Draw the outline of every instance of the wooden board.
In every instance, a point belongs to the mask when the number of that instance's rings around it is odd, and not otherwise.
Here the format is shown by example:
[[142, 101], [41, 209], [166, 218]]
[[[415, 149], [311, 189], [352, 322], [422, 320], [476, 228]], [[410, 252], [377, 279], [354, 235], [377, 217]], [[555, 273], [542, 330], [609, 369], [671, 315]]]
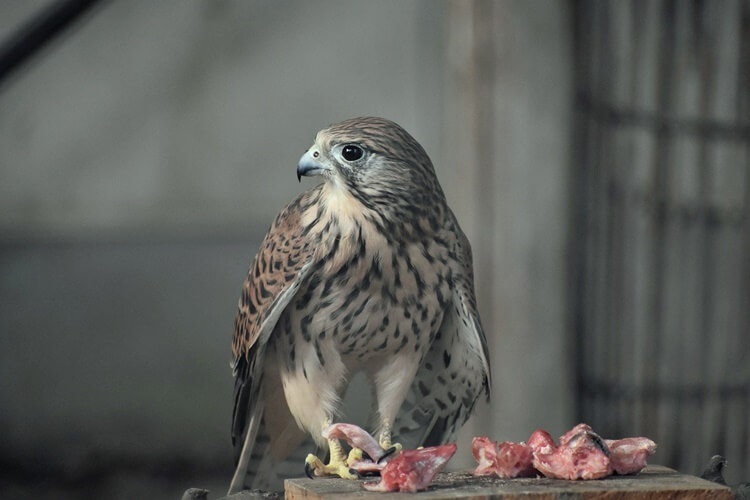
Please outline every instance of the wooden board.
[[614, 476], [600, 480], [586, 481], [570, 481], [541, 478], [523, 478], [508, 480], [487, 477], [477, 478], [466, 472], [441, 473], [427, 491], [415, 494], [403, 493], [378, 493], [365, 491], [360, 484], [366, 480], [345, 480], [337, 478], [293, 479], [285, 481], [285, 496], [287, 500], [368, 498], [386, 500], [398, 498], [461, 499], [512, 499], [537, 500], [605, 498], [609, 500], [630, 499], [656, 499], [669, 498], [731, 500], [733, 496], [730, 488], [692, 476], [682, 474], [662, 466], [649, 466], [637, 476]]

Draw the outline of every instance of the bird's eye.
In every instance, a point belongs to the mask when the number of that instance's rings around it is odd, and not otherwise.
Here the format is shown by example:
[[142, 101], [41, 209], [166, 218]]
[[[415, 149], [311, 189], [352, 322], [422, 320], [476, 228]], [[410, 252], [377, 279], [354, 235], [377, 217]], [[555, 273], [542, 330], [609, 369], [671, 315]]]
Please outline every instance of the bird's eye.
[[362, 148], [356, 145], [352, 144], [346, 144], [342, 149], [341, 153], [344, 159], [350, 162], [355, 161], [361, 159], [364, 153]]

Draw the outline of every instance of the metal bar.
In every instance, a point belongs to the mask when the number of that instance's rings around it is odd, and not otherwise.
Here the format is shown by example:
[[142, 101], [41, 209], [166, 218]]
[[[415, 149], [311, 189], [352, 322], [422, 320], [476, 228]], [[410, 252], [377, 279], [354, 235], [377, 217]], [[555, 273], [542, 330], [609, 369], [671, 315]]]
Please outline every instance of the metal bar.
[[626, 383], [619, 381], [614, 382], [586, 380], [581, 388], [584, 393], [595, 395], [603, 399], [623, 399], [631, 403], [635, 400], [641, 398], [653, 401], [658, 401], [662, 399], [669, 399], [685, 401], [701, 401], [711, 398], [726, 400], [734, 398], [743, 399], [750, 397], [750, 381], [744, 381], [737, 383], [723, 382], [717, 385], [697, 384], [663, 384], [659, 386], [649, 385], [640, 386], [635, 384]]
[[43, 9], [8, 37], [0, 46], [0, 85], [17, 69], [54, 38], [101, 0], [60, 0]]
[[[587, 203], [591, 195], [588, 182], [591, 177], [591, 164], [592, 160], [589, 148], [590, 143], [587, 114], [576, 109], [573, 114], [574, 124], [572, 156], [571, 166], [572, 178], [570, 185], [570, 232], [569, 241], [570, 271], [568, 279], [571, 285], [570, 304], [571, 343], [574, 347], [571, 351], [574, 368], [575, 392], [576, 403], [575, 410], [576, 420], [582, 420], [590, 413], [588, 404], [584, 399], [583, 389], [586, 377], [585, 366], [587, 357], [583, 354], [586, 343], [585, 329], [589, 326], [586, 316], [586, 299], [590, 285], [588, 278], [587, 253], [587, 242], [589, 237]], [[575, 92], [583, 92], [590, 80], [589, 70], [591, 66], [588, 60], [592, 36], [587, 28], [589, 24], [587, 5], [581, 0], [573, 3], [572, 13]]]
[[588, 113], [595, 119], [604, 123], [615, 124], [623, 126], [640, 127], [652, 129], [657, 134], [678, 134], [695, 135], [708, 140], [712, 139], [730, 141], [750, 142], [750, 124], [736, 123], [724, 123], [714, 120], [700, 118], [682, 118], [661, 113], [655, 113], [646, 111], [621, 109], [611, 104], [595, 100], [588, 94], [579, 91], [576, 97], [576, 105], [579, 109]]

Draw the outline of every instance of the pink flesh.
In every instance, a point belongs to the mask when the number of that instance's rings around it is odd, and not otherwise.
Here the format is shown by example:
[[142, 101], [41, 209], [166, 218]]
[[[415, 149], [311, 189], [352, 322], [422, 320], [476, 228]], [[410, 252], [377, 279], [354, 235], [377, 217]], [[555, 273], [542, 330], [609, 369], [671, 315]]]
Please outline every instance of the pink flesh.
[[547, 448], [534, 452], [534, 467], [547, 477], [572, 480], [579, 479], [598, 479], [612, 474], [612, 466], [609, 450], [603, 440], [585, 424], [580, 424], [560, 437], [561, 445], [551, 451]]
[[611, 461], [604, 453], [595, 446], [589, 444], [575, 447], [562, 446], [550, 454], [534, 454], [534, 467], [547, 477], [572, 480], [581, 479], [597, 479], [610, 475], [612, 471]]
[[553, 439], [548, 432], [541, 430], [535, 430], [532, 434], [527, 442], [528, 445], [534, 453], [550, 453], [556, 449], [557, 447]]
[[455, 443], [441, 446], [405, 451], [390, 461], [381, 472], [381, 481], [377, 483], [364, 483], [365, 489], [372, 491], [391, 491], [414, 492], [425, 489], [432, 481], [437, 473], [441, 470], [457, 450]]
[[386, 466], [387, 462], [383, 461], [379, 463], [370, 460], [365, 459], [361, 460], [358, 460], [348, 464], [349, 468], [355, 470], [361, 474], [379, 472]]
[[606, 459], [601, 458], [601, 456], [588, 454], [585, 450], [575, 450], [568, 448], [562, 448], [551, 454], [534, 457], [534, 467], [546, 477], [552, 478], [572, 480], [583, 479], [598, 479], [611, 474], [611, 463]]
[[[586, 424], [579, 424], [560, 437], [560, 447], [556, 444], [552, 437], [544, 430], [536, 430], [525, 443], [495, 443], [485, 437], [475, 437], [472, 443], [472, 450], [478, 465], [473, 474], [484, 475], [497, 474], [501, 477], [519, 477], [526, 474], [533, 475], [535, 469], [547, 477], [573, 480], [578, 479], [596, 479], [613, 474], [631, 474], [639, 472], [646, 466], [646, 458], [655, 452], [656, 445], [652, 440], [641, 437], [628, 438], [617, 440], [603, 440]], [[533, 455], [533, 469], [525, 469], [524, 464], [524, 447]]]
[[589, 425], [584, 423], [580, 423], [562, 435], [559, 439], [560, 446], [566, 446], [570, 440], [578, 435], [582, 432], [593, 432], [593, 429]]
[[498, 450], [495, 462], [495, 470], [497, 475], [501, 478], [528, 477], [533, 477], [535, 473], [533, 465], [533, 454], [531, 448], [527, 445], [520, 443], [503, 442], [498, 445]]
[[361, 449], [371, 457], [376, 462], [382, 457], [385, 451], [379, 444], [376, 439], [363, 429], [353, 424], [337, 423], [330, 426], [322, 432], [323, 437], [327, 439], [344, 439], [351, 447]]
[[618, 440], [606, 440], [606, 444], [609, 446], [613, 468], [616, 473], [622, 475], [639, 473], [647, 464], [647, 457], [655, 452], [656, 448], [656, 443], [648, 438], [640, 437], [632, 437]]
[[391, 490], [385, 480], [381, 479], [381, 481], [377, 483], [373, 482], [369, 482], [363, 483], [363, 486], [366, 490], [376, 492], [382, 492], [397, 491], [397, 489]]
[[472, 452], [478, 464], [473, 474], [477, 476], [496, 475], [501, 478], [528, 477], [535, 475], [532, 462], [533, 457], [531, 448], [523, 443], [502, 442], [498, 444], [485, 437], [475, 437], [472, 442]]
[[476, 476], [480, 476], [491, 475], [495, 473], [495, 461], [497, 454], [497, 444], [486, 437], [474, 437], [472, 441], [472, 453], [478, 464], [473, 474]]

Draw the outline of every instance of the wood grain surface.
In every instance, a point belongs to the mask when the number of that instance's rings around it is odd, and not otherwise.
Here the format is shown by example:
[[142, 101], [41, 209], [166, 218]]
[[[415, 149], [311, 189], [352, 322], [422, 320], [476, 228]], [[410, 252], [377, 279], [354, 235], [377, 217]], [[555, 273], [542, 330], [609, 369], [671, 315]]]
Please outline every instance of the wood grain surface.
[[416, 493], [378, 493], [365, 491], [360, 484], [369, 479], [347, 480], [337, 478], [293, 479], [285, 481], [285, 496], [286, 500], [319, 499], [377, 498], [383, 500], [398, 498], [459, 499], [512, 499], [537, 500], [605, 498], [609, 500], [630, 499], [662, 499], [669, 498], [731, 500], [734, 496], [729, 488], [697, 477], [683, 474], [662, 466], [649, 466], [637, 476], [614, 476], [600, 480], [584, 481], [571, 481], [542, 478], [522, 478], [507, 480], [484, 477], [474, 477], [468, 472], [440, 473], [427, 491]]

